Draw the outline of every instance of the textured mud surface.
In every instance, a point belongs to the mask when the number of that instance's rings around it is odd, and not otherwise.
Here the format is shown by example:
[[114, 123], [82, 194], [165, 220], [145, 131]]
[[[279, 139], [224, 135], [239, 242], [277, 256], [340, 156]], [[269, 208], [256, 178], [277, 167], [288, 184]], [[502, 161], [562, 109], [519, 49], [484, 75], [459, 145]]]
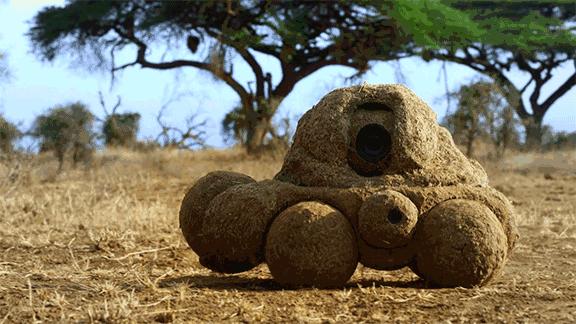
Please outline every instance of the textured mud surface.
[[[408, 266], [429, 283], [442, 287], [470, 287], [483, 285], [497, 277], [514, 246], [518, 236], [511, 204], [505, 196], [489, 186], [485, 170], [475, 161], [464, 156], [454, 143], [448, 131], [437, 124], [435, 114], [430, 107], [405, 86], [396, 84], [354, 86], [333, 90], [325, 96], [300, 119], [292, 145], [286, 156], [280, 172], [271, 180], [256, 182], [241, 174], [223, 171], [209, 174], [194, 183], [184, 199], [180, 211], [180, 226], [189, 244], [200, 259], [200, 263], [212, 270], [225, 273], [237, 273], [251, 269], [265, 261], [264, 255], [273, 256], [272, 274], [286, 286], [308, 285], [321, 288], [342, 286], [346, 283], [357, 263], [379, 270], [395, 270]], [[320, 202], [339, 213], [346, 226], [317, 220], [321, 213], [309, 212], [315, 216], [305, 217], [290, 206]], [[352, 240], [350, 244], [336, 245], [333, 241], [343, 243]], [[333, 260], [328, 267], [322, 260]], [[282, 248], [283, 240], [290, 247]], [[334, 239], [325, 233], [334, 233]], [[295, 253], [278, 252], [290, 250]], [[293, 224], [290, 219], [299, 219]]]
[[429, 289], [408, 269], [386, 272], [359, 267], [346, 287], [339, 289], [282, 290], [273, 281], [265, 265], [238, 275], [218, 275], [202, 267], [176, 228], [180, 200], [190, 183], [200, 175], [215, 170], [228, 170], [245, 173], [259, 180], [271, 178], [281, 166], [280, 160], [248, 160], [234, 152], [185, 155], [162, 153], [141, 155], [125, 154], [106, 155], [99, 169], [87, 172], [72, 172], [55, 179], [47, 177], [57, 166], [52, 164], [32, 171], [32, 179], [14, 183], [0, 180], [0, 322], [15, 323], [38, 321], [125, 322], [250, 321], [351, 322], [414, 321], [437, 322], [574, 322], [576, 318], [576, 188], [576, 153], [541, 156], [512, 156], [497, 165], [503, 170], [488, 170], [492, 185], [511, 198], [517, 212], [521, 239], [500, 277], [486, 287], [474, 289]]

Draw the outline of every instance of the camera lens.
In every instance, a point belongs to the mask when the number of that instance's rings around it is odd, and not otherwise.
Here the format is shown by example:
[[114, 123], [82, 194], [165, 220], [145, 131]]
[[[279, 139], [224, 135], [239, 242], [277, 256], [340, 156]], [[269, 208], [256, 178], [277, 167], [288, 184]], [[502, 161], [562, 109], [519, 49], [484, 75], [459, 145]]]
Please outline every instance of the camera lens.
[[359, 156], [366, 161], [372, 163], [376, 163], [386, 158], [391, 149], [392, 143], [390, 134], [383, 126], [376, 124], [370, 124], [363, 127], [358, 133], [356, 139], [356, 151]]

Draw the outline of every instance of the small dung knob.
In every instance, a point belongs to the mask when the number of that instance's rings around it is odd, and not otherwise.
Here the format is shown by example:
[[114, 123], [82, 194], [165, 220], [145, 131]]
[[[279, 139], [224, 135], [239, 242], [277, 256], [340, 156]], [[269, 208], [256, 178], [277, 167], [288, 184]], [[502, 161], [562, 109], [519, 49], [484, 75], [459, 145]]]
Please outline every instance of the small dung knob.
[[360, 208], [358, 217], [359, 225], [358, 225], [360, 237], [368, 244], [374, 247], [383, 248], [394, 248], [406, 245], [411, 238], [418, 219], [418, 210], [411, 200], [402, 194], [395, 191], [387, 190], [374, 195], [367, 199]]

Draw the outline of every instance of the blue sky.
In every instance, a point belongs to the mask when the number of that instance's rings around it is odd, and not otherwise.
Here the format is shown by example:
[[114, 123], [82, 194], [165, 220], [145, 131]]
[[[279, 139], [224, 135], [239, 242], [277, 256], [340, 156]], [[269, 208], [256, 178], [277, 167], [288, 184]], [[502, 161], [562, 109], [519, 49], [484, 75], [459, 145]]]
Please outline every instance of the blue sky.
[[[28, 23], [39, 9], [48, 5], [62, 5], [64, 0], [0, 0], [0, 50], [6, 52], [12, 78], [7, 82], [3, 81], [0, 87], [0, 110], [10, 121], [22, 123], [27, 128], [35, 117], [54, 105], [78, 101], [85, 102], [96, 115], [103, 116], [103, 111], [99, 103], [98, 92], [102, 91], [109, 107], [115, 103], [117, 94], [122, 97], [122, 105], [118, 111], [138, 111], [142, 116], [140, 138], [156, 137], [160, 129], [156, 122], [155, 117], [160, 107], [175, 93], [186, 94], [181, 100], [173, 102], [168, 106], [164, 121], [179, 126], [184, 125], [186, 117], [191, 114], [197, 114], [199, 119], [208, 119], [208, 144], [217, 147], [224, 146], [220, 133], [220, 121], [226, 112], [238, 103], [238, 98], [232, 90], [206, 73], [189, 68], [170, 71], [158, 71], [133, 67], [120, 74], [112, 88], [109, 72], [90, 73], [81, 68], [71, 67], [72, 63], [65, 56], [52, 63], [41, 62], [32, 54], [29, 42], [25, 35], [29, 27]], [[438, 62], [426, 63], [416, 57], [393, 63], [375, 63], [372, 70], [359, 82], [378, 83], [405, 83], [427, 102], [441, 118], [446, 110], [446, 102], [440, 99], [445, 91], [441, 70], [442, 64]], [[332, 66], [325, 68], [301, 81], [283, 102], [277, 116], [295, 118], [307, 110], [327, 92], [335, 88], [346, 85], [344, 78], [354, 73], [350, 68]], [[576, 131], [576, 87], [556, 102], [546, 116], [545, 123], [552, 125], [555, 130]], [[479, 75], [470, 69], [454, 64], [447, 64], [449, 88], [453, 90], [463, 83], [468, 82]], [[557, 71], [553, 81], [544, 90], [545, 96], [574, 72], [573, 64], [567, 64]], [[265, 70], [271, 72], [275, 81], [280, 80], [279, 64], [272, 59], [260, 54], [259, 59]], [[245, 84], [252, 77], [249, 68], [238, 60], [234, 66], [234, 76]], [[528, 76], [513, 70], [509, 75], [516, 84], [524, 84]], [[131, 51], [120, 54], [120, 59], [127, 61], [132, 57]], [[405, 76], [405, 81], [396, 77], [398, 65]]]

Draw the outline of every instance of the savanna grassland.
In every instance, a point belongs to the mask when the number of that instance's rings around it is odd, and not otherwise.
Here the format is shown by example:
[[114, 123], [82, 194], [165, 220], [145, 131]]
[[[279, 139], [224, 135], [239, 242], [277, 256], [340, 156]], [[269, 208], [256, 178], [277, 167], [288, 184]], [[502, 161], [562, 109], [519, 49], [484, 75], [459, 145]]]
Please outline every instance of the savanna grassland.
[[68, 169], [57, 175], [57, 165], [50, 156], [4, 162], [0, 167], [0, 323], [27, 322], [218, 322], [222, 321], [343, 322], [576, 322], [576, 151], [511, 155], [499, 163], [486, 163], [492, 184], [510, 197], [516, 209], [521, 238], [502, 276], [487, 287], [471, 289], [429, 289], [408, 270], [381, 272], [359, 267], [346, 288], [330, 290], [283, 290], [274, 283], [265, 265], [239, 275], [220, 275], [201, 267], [196, 256], [185, 243], [178, 228], [178, 212], [180, 201], [189, 185], [209, 171], [220, 169], [246, 173], [259, 180], [272, 177], [282, 164], [281, 158], [269, 157], [249, 158], [237, 150], [192, 152], [168, 151], [141, 153], [113, 150], [98, 154], [90, 168]]

